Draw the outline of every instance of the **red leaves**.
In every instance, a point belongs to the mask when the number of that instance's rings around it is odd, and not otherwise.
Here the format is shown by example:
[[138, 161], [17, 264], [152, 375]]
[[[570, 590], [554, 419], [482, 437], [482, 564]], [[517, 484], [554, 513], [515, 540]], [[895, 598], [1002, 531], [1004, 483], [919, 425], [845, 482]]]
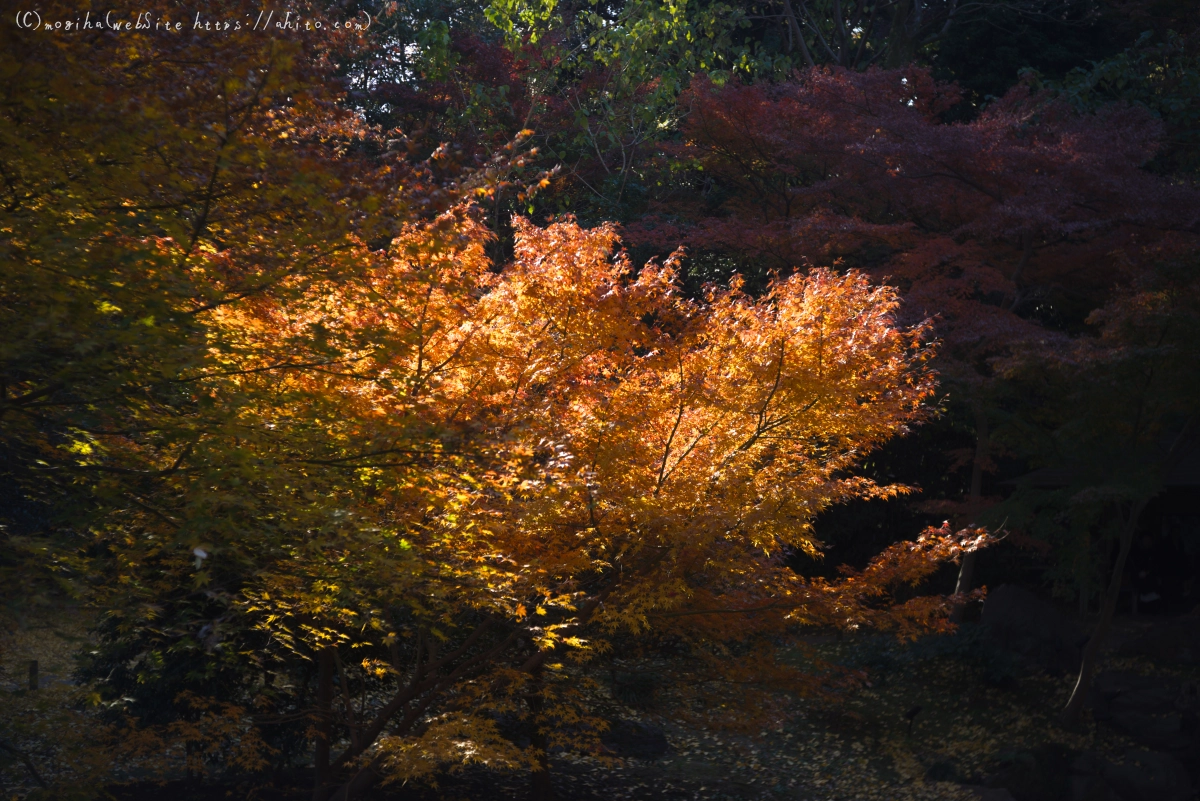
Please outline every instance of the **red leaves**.
[[[684, 142], [670, 154], [695, 161], [723, 201], [715, 208], [675, 201], [670, 225], [644, 223], [629, 227], [630, 238], [660, 246], [677, 236], [694, 249], [726, 252], [779, 269], [843, 261], [903, 280], [925, 312], [965, 318], [987, 305], [1000, 312], [1023, 311], [1027, 288], [1069, 280], [1076, 288], [1085, 269], [1089, 291], [1105, 292], [1114, 275], [1107, 254], [1138, 236], [1156, 238], [1164, 228], [1195, 228], [1200, 220], [1195, 194], [1139, 170], [1154, 152], [1162, 128], [1145, 110], [1117, 106], [1087, 117], [1020, 87], [970, 124], [944, 124], [937, 116], [959, 99], [955, 87], [937, 84], [924, 70], [850, 72], [835, 69], [810, 71], [781, 86], [697, 84], [682, 100], [690, 112], [684, 126]], [[967, 338], [993, 335], [985, 327], [964, 333]]]

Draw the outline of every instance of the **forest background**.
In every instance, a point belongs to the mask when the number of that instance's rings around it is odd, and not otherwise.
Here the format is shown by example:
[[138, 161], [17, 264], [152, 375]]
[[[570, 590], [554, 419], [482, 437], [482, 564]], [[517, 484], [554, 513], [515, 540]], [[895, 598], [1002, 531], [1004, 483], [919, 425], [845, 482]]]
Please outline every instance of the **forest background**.
[[[782, 691], [833, 706], [869, 685], [870, 674], [798, 648], [800, 631], [885, 632], [904, 641], [945, 633], [978, 615], [979, 586], [1015, 582], [1077, 607], [1092, 629], [1061, 703], [1064, 726], [1079, 727], [1106, 635], [1130, 586], [1129, 555], [1147, 528], [1169, 528], [1155, 506], [1196, 453], [1200, 91], [1194, 6], [1186, 2], [990, 2], [568, 3], [497, 0], [492, 3], [298, 3], [295, 28], [260, 28], [260, 10], [235, 2], [149, 5], [118, 14], [131, 28], [78, 26], [94, 8], [81, 4], [5, 9], [0, 304], [0, 576], [5, 626], [14, 631], [63, 604], [96, 616], [70, 680], [48, 694], [11, 679], [0, 742], [21, 792], [92, 794], [152, 780], [305, 784], [314, 798], [352, 798], [384, 781], [424, 782], [467, 765], [531, 772], [533, 797], [549, 797], [551, 753], [603, 754], [605, 673], [651, 662], [668, 714], [696, 726], [755, 731], [783, 724]], [[1171, 535], [1181, 576], [1170, 602], [1183, 610], [1196, 599], [1186, 577], [1200, 547], [1193, 516]], [[140, 21], [183, 22], [182, 30], [137, 29]]]

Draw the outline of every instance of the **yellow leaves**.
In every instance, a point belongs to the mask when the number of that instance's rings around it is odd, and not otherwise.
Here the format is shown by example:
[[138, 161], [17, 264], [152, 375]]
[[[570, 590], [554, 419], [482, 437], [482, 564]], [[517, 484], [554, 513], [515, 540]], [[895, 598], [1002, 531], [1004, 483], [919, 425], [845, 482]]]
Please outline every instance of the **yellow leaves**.
[[70, 442], [66, 449], [68, 452], [80, 455], [92, 455], [95, 450], [91, 442], [84, 439], [77, 439]]
[[376, 679], [384, 679], [391, 675], [395, 675], [397, 671], [392, 665], [384, 661], [376, 659], [364, 659], [360, 664], [361, 669], [368, 675]]
[[366, 467], [359, 468], [355, 471], [359, 481], [364, 484], [371, 484], [377, 481], [383, 475], [383, 471], [379, 468]]
[[528, 769], [536, 766], [534, 755], [514, 745], [501, 736], [494, 721], [488, 718], [461, 713], [448, 713], [431, 720], [418, 737], [388, 737], [380, 741], [379, 750], [385, 759], [385, 766], [389, 774], [397, 779], [408, 781], [428, 776], [442, 769], [454, 769], [473, 764], [484, 764], [494, 768]]
[[[568, 220], [543, 228], [516, 219], [515, 260], [494, 271], [484, 252], [489, 235], [468, 207], [456, 207], [430, 222], [404, 225], [387, 250], [355, 249], [337, 278], [294, 276], [278, 292], [214, 309], [208, 347], [220, 373], [203, 385], [216, 398], [237, 399], [237, 443], [223, 452], [236, 467], [222, 486], [220, 513], [240, 522], [260, 509], [239, 506], [246, 486], [272, 500], [268, 549], [248, 556], [263, 563], [239, 599], [241, 610], [288, 658], [309, 660], [322, 647], [357, 655], [347, 666], [373, 681], [388, 681], [404, 665], [433, 664], [462, 645], [468, 618], [506, 618], [515, 642], [478, 676], [438, 690], [448, 695], [478, 691], [535, 649], [565, 682], [579, 664], [611, 650], [615, 632], [667, 631], [694, 643], [769, 638], [791, 619], [838, 626], [892, 625], [907, 632], [932, 625], [935, 605], [911, 603], [893, 621], [877, 602], [892, 581], [910, 581], [957, 551], [939, 535], [836, 582], [801, 582], [775, 555], [786, 546], [817, 554], [808, 522], [826, 506], [844, 499], [899, 491], [847, 476], [870, 449], [919, 417], [933, 380], [920, 365], [919, 332], [894, 325], [895, 292], [871, 286], [862, 276], [819, 271], [779, 281], [757, 299], [734, 286], [696, 302], [681, 297], [673, 263], [635, 270], [620, 252], [614, 226], [585, 230]], [[427, 731], [383, 743], [392, 774], [411, 779], [450, 765], [514, 763], [526, 758], [496, 734], [491, 719], [437, 712]], [[203, 269], [224, 269], [212, 252]], [[388, 648], [393, 665], [369, 648]]]

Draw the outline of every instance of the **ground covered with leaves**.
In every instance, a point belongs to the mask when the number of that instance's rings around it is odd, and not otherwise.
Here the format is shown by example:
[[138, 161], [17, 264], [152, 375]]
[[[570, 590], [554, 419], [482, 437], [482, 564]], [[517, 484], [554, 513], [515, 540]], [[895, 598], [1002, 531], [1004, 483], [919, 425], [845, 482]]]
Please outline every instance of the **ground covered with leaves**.
[[[1137, 744], [1108, 726], [1087, 719], [1082, 729], [1068, 732], [1057, 725], [1056, 716], [1069, 694], [1074, 677], [1030, 670], [1005, 653], [989, 647], [977, 627], [967, 623], [958, 634], [905, 645], [885, 636], [815, 638], [807, 653], [868, 673], [867, 685], [833, 705], [799, 698], [781, 698], [791, 716], [783, 726], [759, 732], [705, 731], [670, 721], [667, 699], [644, 693], [635, 705], [622, 704], [619, 693], [607, 700], [620, 725], [660, 737], [666, 751], [656, 758], [601, 757], [559, 753], [552, 760], [553, 785], [560, 799], [643, 799], [690, 800], [759, 799], [968, 801], [993, 788], [1004, 788], [1019, 801], [1039, 801], [1070, 797], [1063, 766], [1079, 753], [1090, 752], [1118, 761]], [[101, 776], [104, 766], [83, 760], [89, 735], [85, 690], [71, 684], [72, 657], [87, 644], [85, 611], [70, 610], [52, 617], [35, 619], [6, 636], [2, 654], [4, 707], [1, 738], [25, 751], [49, 786], [82, 782]], [[440, 777], [435, 785], [385, 786], [374, 791], [375, 798], [421, 801], [483, 801], [525, 798], [529, 775], [471, 769]], [[109, 797], [137, 801], [170, 795], [178, 801], [225, 798], [280, 799], [306, 797], [306, 788], [254, 781], [237, 783], [175, 779], [167, 785], [139, 782], [131, 775], [129, 783], [108, 786]], [[1195, 681], [1200, 677], [1194, 665], [1158, 664], [1122, 649], [1120, 626], [1104, 668]], [[0, 776], [5, 798], [45, 798], [20, 758], [5, 752], [0, 755]], [[28, 661], [39, 660], [39, 691], [28, 690]], [[1146, 619], [1120, 621], [1126, 632], [1145, 629]]]

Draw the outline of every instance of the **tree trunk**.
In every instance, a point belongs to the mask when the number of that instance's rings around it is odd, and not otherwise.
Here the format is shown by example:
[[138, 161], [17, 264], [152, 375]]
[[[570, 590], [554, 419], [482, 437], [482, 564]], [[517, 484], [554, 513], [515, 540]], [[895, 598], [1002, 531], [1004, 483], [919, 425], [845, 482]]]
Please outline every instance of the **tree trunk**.
[[535, 673], [531, 694], [527, 701], [530, 711], [530, 736], [531, 746], [538, 750], [538, 766], [531, 775], [530, 801], [553, 801], [554, 797], [549, 766], [548, 751], [549, 744], [547, 733], [540, 723], [539, 717], [545, 703], [541, 695], [540, 667]]
[[890, 28], [886, 47], [885, 66], [890, 69], [899, 69], [913, 61], [917, 47], [915, 32], [910, 29], [910, 22], [912, 11], [911, 3], [907, 1], [895, 3], [892, 7], [892, 23]]
[[322, 801], [330, 779], [330, 753], [332, 734], [332, 708], [334, 656], [332, 648], [323, 648], [318, 655], [318, 678], [316, 703], [317, 709], [316, 735], [314, 751], [314, 780], [313, 801]]
[[811, 68], [815, 68], [815, 63], [804, 38], [803, 33], [798, 23], [795, 12], [791, 4], [791, 0], [784, 0], [785, 15], [787, 19], [792, 36], [798, 45], [807, 64]]
[[1078, 678], [1070, 698], [1061, 716], [1064, 725], [1070, 727], [1077, 726], [1081, 720], [1083, 708], [1090, 690], [1092, 678], [1102, 644], [1111, 626], [1121, 588], [1121, 582], [1125, 566], [1140, 516], [1146, 502], [1140, 500], [1133, 502], [1121, 533], [1119, 552], [1104, 600], [1099, 621], [1083, 652]]
[[539, 767], [531, 773], [531, 784], [530, 801], [553, 801], [554, 797], [548, 758], [545, 750], [548, 744], [548, 739], [543, 731], [537, 729], [531, 744], [541, 752], [538, 757]]
[[[972, 405], [975, 418], [976, 438], [976, 450], [973, 461], [971, 481], [968, 501], [973, 507], [982, 500], [982, 485], [984, 465], [988, 457], [990, 446], [990, 431], [985, 409], [981, 400], [976, 399]], [[955, 589], [955, 594], [965, 594], [972, 589], [973, 576], [978, 556], [978, 550], [963, 554], [958, 578]], [[965, 613], [965, 604], [955, 604], [951, 612], [951, 621], [956, 624], [962, 624]]]
[[382, 781], [384, 777], [383, 773], [384, 757], [378, 756], [357, 772], [335, 792], [329, 801], [353, 801]]

